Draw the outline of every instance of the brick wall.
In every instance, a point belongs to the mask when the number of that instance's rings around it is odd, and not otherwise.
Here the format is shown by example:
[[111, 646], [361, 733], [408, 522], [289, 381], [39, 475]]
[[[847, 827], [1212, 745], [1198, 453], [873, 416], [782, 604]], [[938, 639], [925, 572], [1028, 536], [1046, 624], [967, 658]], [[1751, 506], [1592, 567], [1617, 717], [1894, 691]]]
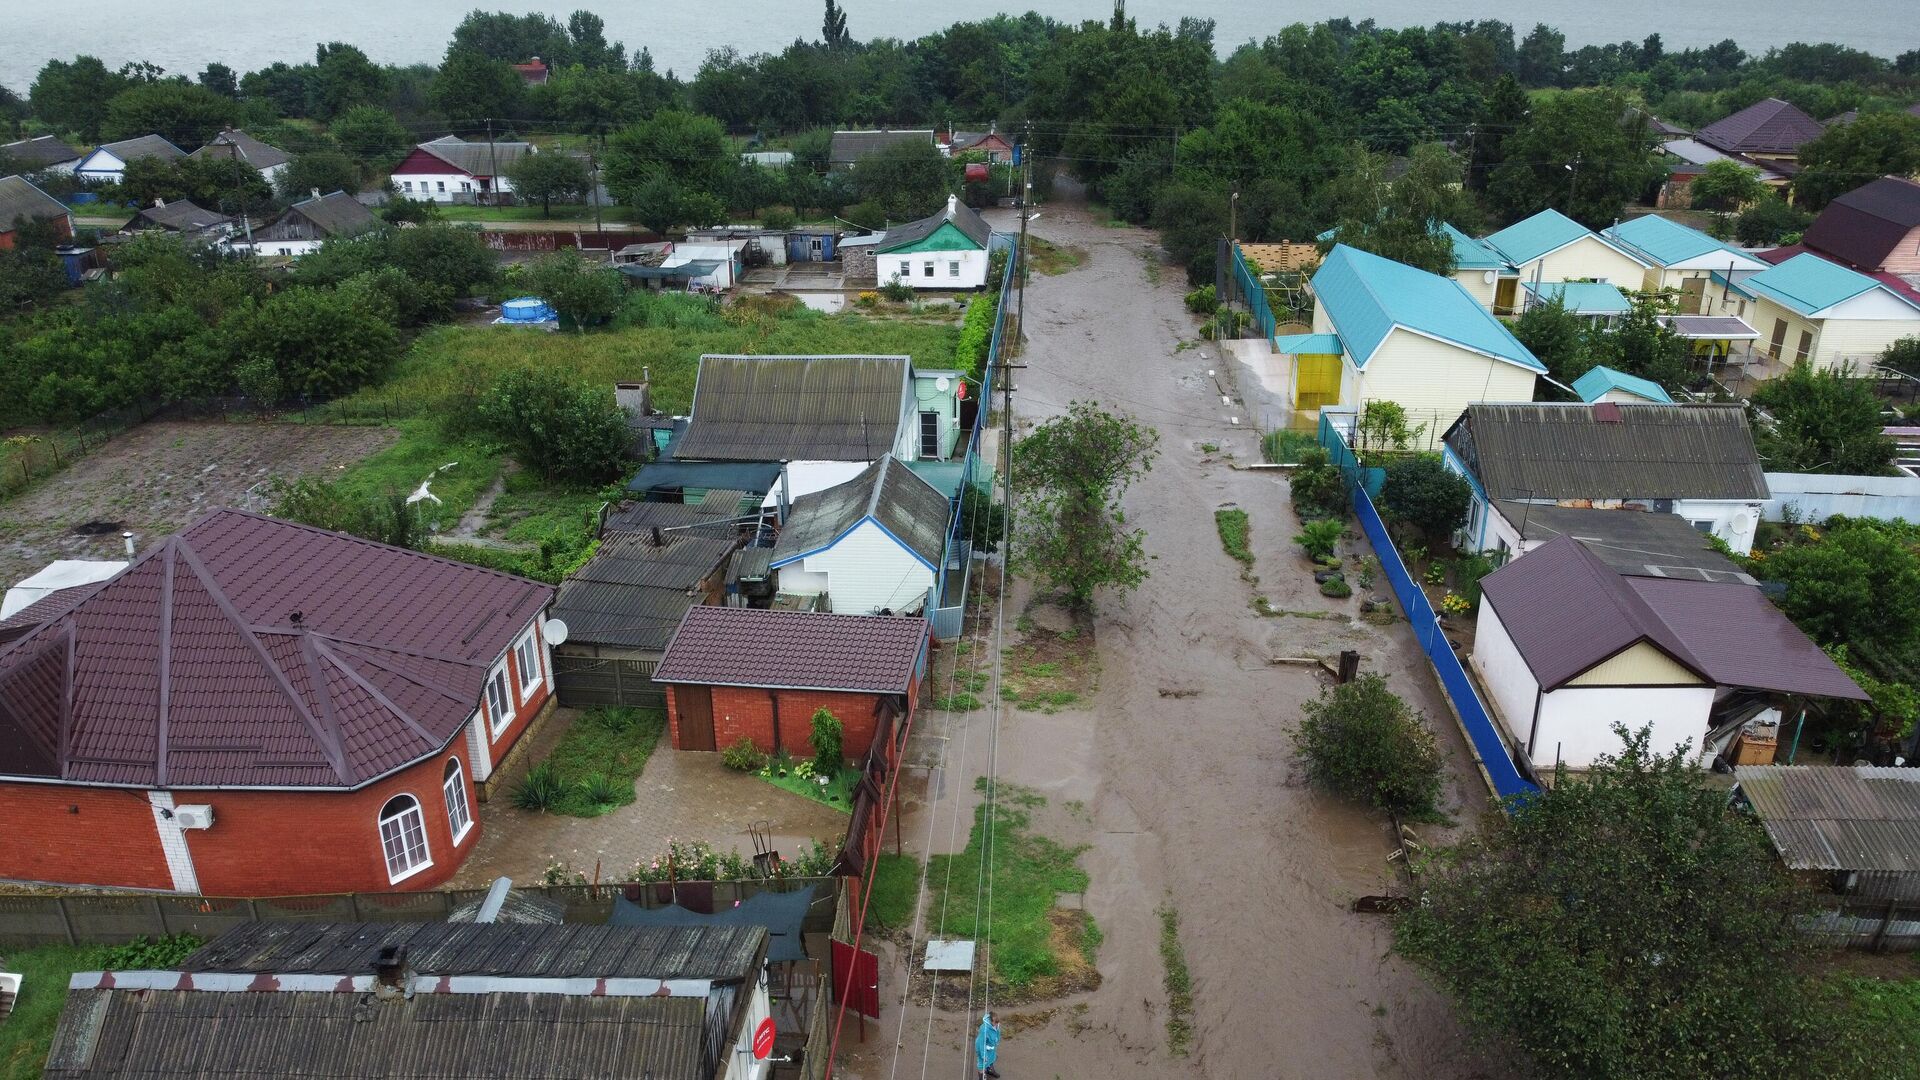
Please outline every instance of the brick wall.
[[172, 882], [148, 798], [143, 790], [0, 782], [0, 878], [136, 888], [172, 889]]
[[877, 288], [876, 256], [872, 245], [840, 250], [840, 258], [843, 269], [843, 287], [868, 289]]
[[[721, 750], [747, 736], [763, 753], [775, 752], [774, 697], [779, 699], [779, 747], [798, 757], [810, 757], [813, 752], [808, 742], [813, 712], [824, 706], [842, 721], [844, 753], [849, 760], [862, 760], [872, 742], [876, 725], [875, 711], [883, 695], [868, 693], [780, 690], [716, 686], [712, 688], [715, 746]], [[680, 687], [668, 685], [671, 742], [677, 749], [683, 745], [680, 733], [680, 712], [676, 695]]]

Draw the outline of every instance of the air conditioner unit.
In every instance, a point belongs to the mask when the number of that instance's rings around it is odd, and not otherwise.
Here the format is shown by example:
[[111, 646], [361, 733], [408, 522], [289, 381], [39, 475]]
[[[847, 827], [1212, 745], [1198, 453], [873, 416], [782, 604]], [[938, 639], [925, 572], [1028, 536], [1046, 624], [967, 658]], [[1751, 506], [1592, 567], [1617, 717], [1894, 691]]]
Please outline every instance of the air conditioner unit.
[[174, 819], [182, 830], [202, 830], [211, 828], [214, 822], [214, 814], [211, 806], [204, 804], [178, 805], [174, 810]]

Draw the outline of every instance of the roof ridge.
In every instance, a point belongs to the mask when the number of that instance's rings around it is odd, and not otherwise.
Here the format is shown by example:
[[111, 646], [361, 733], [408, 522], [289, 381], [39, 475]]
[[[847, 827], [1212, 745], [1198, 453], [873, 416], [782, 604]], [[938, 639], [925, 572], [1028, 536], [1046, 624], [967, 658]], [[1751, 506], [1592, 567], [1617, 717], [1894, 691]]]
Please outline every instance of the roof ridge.
[[308, 524], [294, 520], [234, 507], [218, 507], [209, 510], [183, 527], [177, 535], [183, 535], [203, 525], [220, 515], [230, 514], [271, 522], [275, 524], [352, 542], [363, 546], [426, 558], [453, 567], [482, 573], [530, 585], [539, 585], [531, 579], [476, 564], [463, 562], [423, 550], [387, 544], [351, 534]]
[[[402, 708], [357, 671], [347, 659], [328, 647], [326, 639], [323, 635], [303, 635], [317, 654], [325, 657], [352, 682], [370, 695], [388, 712], [417, 734], [431, 748], [437, 747], [441, 742], [418, 723], [408, 711]], [[332, 697], [328, 694], [329, 703]]]
[[[1614, 570], [1576, 538], [1565, 534], [1550, 540], [1548, 544], [1570, 543], [1582, 570], [1601, 585], [1596, 591], [1604, 595], [1632, 626], [1641, 631], [1641, 638], [1652, 640], [1661, 649], [1702, 677], [1707, 677], [1704, 663], [1687, 648], [1679, 633], [1661, 617], [1631, 585], [1625, 576]], [[1655, 629], [1662, 632], [1656, 636]]]

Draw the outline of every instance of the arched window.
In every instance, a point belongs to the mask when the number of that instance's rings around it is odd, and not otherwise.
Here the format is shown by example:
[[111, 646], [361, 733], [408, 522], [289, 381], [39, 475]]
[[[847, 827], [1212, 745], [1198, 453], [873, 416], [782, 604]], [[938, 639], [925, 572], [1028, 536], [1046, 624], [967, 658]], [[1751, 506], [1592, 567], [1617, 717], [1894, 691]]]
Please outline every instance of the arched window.
[[397, 882], [430, 866], [431, 862], [420, 804], [412, 795], [402, 794], [392, 798], [382, 807], [379, 817], [379, 828], [390, 881]]
[[456, 756], [448, 759], [443, 778], [443, 792], [452, 842], [457, 846], [472, 826], [472, 821], [463, 772], [460, 761]]

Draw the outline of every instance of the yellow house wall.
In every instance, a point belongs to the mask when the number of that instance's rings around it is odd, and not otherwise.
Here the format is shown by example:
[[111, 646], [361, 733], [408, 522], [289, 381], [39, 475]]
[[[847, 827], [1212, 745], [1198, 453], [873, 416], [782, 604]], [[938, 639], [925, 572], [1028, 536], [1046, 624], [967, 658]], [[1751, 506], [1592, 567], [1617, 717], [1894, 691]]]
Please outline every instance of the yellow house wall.
[[1640, 642], [1601, 662], [1569, 681], [1568, 686], [1675, 685], [1702, 685], [1702, 680], [1663, 652], [1646, 642]]
[[1343, 387], [1343, 404], [1356, 406], [1370, 400], [1391, 400], [1405, 407], [1410, 422], [1428, 424], [1428, 434], [1437, 435], [1451, 425], [1470, 403], [1480, 401], [1531, 401], [1536, 377], [1531, 371], [1396, 328], [1360, 374], [1352, 391]]
[[1646, 269], [1640, 263], [1604, 243], [1596, 237], [1587, 236], [1561, 249], [1520, 267], [1520, 277], [1523, 282], [1535, 281], [1535, 266], [1540, 267], [1539, 280], [1543, 282], [1556, 282], [1591, 279], [1604, 281], [1631, 289], [1641, 287]]
[[1783, 363], [1792, 363], [1798, 356], [1798, 342], [1803, 331], [1811, 330], [1814, 334], [1813, 346], [1809, 356], [1819, 364], [1820, 336], [1818, 323], [1776, 303], [1765, 297], [1755, 297], [1751, 303], [1748, 319], [1760, 336], [1754, 344], [1756, 351], [1772, 356], [1772, 344], [1776, 323], [1780, 320], [1787, 322], [1787, 331], [1780, 345], [1778, 359]]
[[1913, 320], [1854, 320], [1832, 319], [1823, 320], [1815, 345], [1814, 360], [1816, 366], [1834, 366], [1846, 361], [1861, 367], [1873, 361], [1889, 344], [1904, 337], [1920, 335], [1920, 312], [1916, 312]]
[[1498, 283], [1484, 280], [1489, 271], [1474, 269], [1458, 269], [1452, 275], [1453, 280], [1460, 284], [1470, 296], [1484, 308], [1491, 310], [1495, 300], [1495, 292]]

